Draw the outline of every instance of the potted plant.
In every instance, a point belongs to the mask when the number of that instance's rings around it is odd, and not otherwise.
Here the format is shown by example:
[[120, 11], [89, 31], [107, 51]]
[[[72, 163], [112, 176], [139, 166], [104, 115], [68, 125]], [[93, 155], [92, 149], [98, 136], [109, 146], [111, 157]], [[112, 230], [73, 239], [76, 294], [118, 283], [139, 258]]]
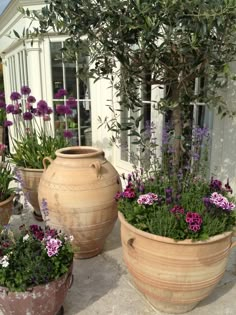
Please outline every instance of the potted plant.
[[12, 185], [12, 184], [16, 179], [16, 178], [13, 173], [10, 164], [7, 162], [1, 162], [0, 165], [0, 225], [3, 225], [8, 224], [12, 212], [14, 193], [14, 189]]
[[[212, 177], [210, 181], [206, 179], [206, 152], [208, 144], [203, 138], [208, 137], [208, 130], [198, 128], [193, 131], [191, 142], [192, 146], [192, 159], [187, 159], [183, 166], [178, 172], [177, 183], [174, 174], [174, 166], [167, 159], [173, 159], [171, 135], [162, 147], [164, 160], [158, 165], [158, 161], [147, 171], [135, 169], [131, 174], [122, 178], [128, 182], [123, 192], [116, 195], [118, 203], [119, 217], [121, 224], [121, 237], [125, 262], [136, 286], [157, 309], [169, 313], [184, 313], [195, 307], [198, 302], [208, 296], [223, 276], [230, 251], [236, 244], [232, 242], [233, 231], [236, 221], [235, 205], [229, 181], [224, 185], [221, 181]], [[168, 164], [168, 168], [163, 167]]]
[[12, 230], [9, 226], [1, 228], [0, 235], [0, 308], [3, 313], [7, 315], [15, 314], [22, 315], [28, 314], [35, 315], [50, 315], [63, 314], [63, 309], [62, 305], [66, 296], [68, 290], [72, 283], [72, 275], [73, 253], [71, 245], [72, 237], [66, 235], [60, 231], [47, 227], [43, 228], [38, 225], [31, 225], [28, 227], [23, 225], [17, 230]]
[[[21, 89], [21, 94], [17, 92], [12, 92], [10, 97], [12, 102], [12, 104], [7, 105], [6, 110], [9, 118], [11, 114], [12, 120], [5, 121], [5, 124], [8, 128], [12, 146], [12, 151], [8, 155], [11, 161], [16, 165], [18, 177], [26, 197], [34, 209], [34, 215], [37, 220], [42, 220], [40, 209], [38, 202], [38, 186], [43, 170], [43, 158], [47, 156], [53, 159], [55, 158], [55, 150], [68, 146], [70, 142], [69, 140], [70, 136], [66, 130], [57, 130], [55, 135], [52, 127], [50, 114], [52, 116], [53, 111], [44, 100], [40, 100], [35, 106], [36, 100], [34, 96], [30, 94], [31, 92], [30, 88], [24, 85]], [[67, 106], [68, 112], [71, 109]]]

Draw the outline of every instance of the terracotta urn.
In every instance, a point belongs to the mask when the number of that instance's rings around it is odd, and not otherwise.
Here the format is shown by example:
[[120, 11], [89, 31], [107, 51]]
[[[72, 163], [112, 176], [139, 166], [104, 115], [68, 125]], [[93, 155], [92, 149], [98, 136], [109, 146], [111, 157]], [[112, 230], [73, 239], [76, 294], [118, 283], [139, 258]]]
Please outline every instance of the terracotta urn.
[[34, 209], [34, 217], [39, 221], [43, 221], [38, 200], [38, 188], [40, 180], [41, 177], [43, 173], [43, 169], [35, 169], [19, 167], [18, 170], [20, 174], [20, 179], [24, 193], [26, 198]]
[[59, 315], [63, 314], [62, 309], [62, 305], [65, 299], [69, 288], [71, 287], [73, 278], [72, 273], [72, 265], [68, 272], [61, 277], [44, 285], [40, 285], [30, 288], [24, 292], [13, 292], [9, 291], [4, 287], [0, 287], [0, 309], [4, 315], [28, 315], [26, 314], [35, 315]]
[[12, 213], [13, 203], [13, 201], [14, 195], [11, 195], [10, 197], [5, 200], [1, 202], [0, 203], [0, 225], [4, 225], [8, 224], [9, 221]]
[[198, 303], [209, 295], [223, 276], [225, 271], [229, 255], [231, 249], [236, 246], [236, 242], [232, 242], [233, 232], [228, 232], [211, 237], [205, 241], [194, 241], [190, 240], [176, 241], [170, 238], [151, 234], [140, 230], [129, 224], [125, 219], [123, 214], [119, 213], [119, 218], [121, 222], [121, 236], [124, 260], [131, 275], [132, 281], [137, 288], [155, 308], [163, 312], [174, 314], [179, 314], [187, 312], [194, 308]]
[[114, 197], [117, 191], [121, 191], [121, 187], [119, 175], [113, 166], [105, 159], [104, 152], [96, 148], [84, 146], [77, 146], [60, 149], [56, 151], [56, 159], [52, 161], [51, 159], [45, 158], [44, 163], [49, 160], [51, 164], [45, 169], [40, 181], [38, 193], [39, 195], [39, 204], [42, 205], [45, 199], [48, 209], [48, 225], [57, 229], [65, 231], [67, 234], [75, 236], [73, 243], [76, 258], [87, 258], [92, 257], [98, 254], [102, 251], [106, 238], [111, 231], [117, 218], [117, 205]]

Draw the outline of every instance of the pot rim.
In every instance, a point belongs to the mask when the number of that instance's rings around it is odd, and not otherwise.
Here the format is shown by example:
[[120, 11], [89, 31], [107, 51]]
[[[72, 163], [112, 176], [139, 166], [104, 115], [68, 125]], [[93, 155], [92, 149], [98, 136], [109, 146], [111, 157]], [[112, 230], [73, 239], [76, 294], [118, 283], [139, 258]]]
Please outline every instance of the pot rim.
[[118, 212], [118, 216], [121, 223], [123, 224], [133, 232], [138, 234], [146, 238], [154, 240], [165, 243], [175, 244], [188, 245], [200, 245], [212, 243], [219, 241], [221, 239], [228, 237], [233, 236], [233, 231], [230, 231], [215, 235], [206, 240], [199, 240], [195, 241], [191, 239], [187, 239], [179, 241], [175, 240], [171, 238], [157, 235], [147, 232], [140, 230], [128, 223], [123, 214], [119, 211]]
[[42, 172], [45, 170], [43, 169], [31, 168], [27, 168], [20, 166], [22, 167], [18, 167], [18, 165], [16, 168], [21, 171], [25, 172], [29, 171], [27, 172]]
[[2, 201], [0, 201], [0, 206], [2, 206], [13, 200], [13, 199], [15, 195], [16, 194], [11, 194], [8, 198]]
[[[56, 152], [55, 152], [57, 157], [61, 157], [70, 159], [87, 158], [92, 158], [97, 157], [101, 155], [104, 156], [104, 151], [98, 148], [90, 146], [70, 146], [72, 147], [67, 147], [56, 150]], [[65, 152], [67, 151], [82, 151], [80, 152], [87, 151], [92, 151], [88, 153], [84, 153], [70, 154]]]

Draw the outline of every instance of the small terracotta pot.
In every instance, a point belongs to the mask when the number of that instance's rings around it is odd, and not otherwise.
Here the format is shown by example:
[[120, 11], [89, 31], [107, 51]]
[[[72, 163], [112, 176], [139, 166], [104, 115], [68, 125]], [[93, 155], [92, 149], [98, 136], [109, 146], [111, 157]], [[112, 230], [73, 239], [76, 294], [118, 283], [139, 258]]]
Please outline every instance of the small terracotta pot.
[[8, 291], [6, 287], [0, 287], [0, 308], [4, 315], [28, 315], [26, 314], [35, 315], [57, 315], [61, 309], [62, 305], [64, 302], [68, 289], [71, 287], [73, 278], [72, 271], [72, 265], [68, 272], [58, 279], [50, 282], [48, 284], [35, 286], [24, 292], [12, 292]]
[[19, 170], [22, 181], [23, 191], [27, 199], [34, 209], [34, 217], [39, 221], [43, 221], [38, 200], [38, 188], [40, 180], [41, 177], [43, 173], [43, 169], [34, 169], [19, 167], [18, 170]]
[[211, 237], [205, 241], [193, 241], [188, 239], [183, 241], [176, 241], [170, 238], [151, 234], [140, 230], [129, 224], [125, 219], [123, 214], [119, 213], [119, 218], [121, 222], [121, 235], [124, 259], [135, 285], [151, 304], [160, 311], [175, 314], [179, 314], [187, 312], [194, 308], [198, 303], [209, 295], [220, 280], [223, 277], [231, 248], [236, 247], [236, 242], [232, 242], [233, 232], [228, 232]]
[[0, 225], [4, 225], [8, 224], [9, 221], [12, 213], [13, 203], [13, 201], [14, 195], [11, 195], [10, 197], [5, 200], [1, 202], [0, 203]]

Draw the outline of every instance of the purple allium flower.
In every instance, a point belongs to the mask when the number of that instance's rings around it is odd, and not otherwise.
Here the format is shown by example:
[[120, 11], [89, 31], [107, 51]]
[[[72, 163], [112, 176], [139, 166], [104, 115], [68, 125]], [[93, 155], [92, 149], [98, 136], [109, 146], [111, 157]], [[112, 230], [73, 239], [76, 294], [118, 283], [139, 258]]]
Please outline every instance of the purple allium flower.
[[67, 90], [63, 89], [59, 89], [55, 95], [53, 96], [56, 98], [61, 98], [67, 95], [68, 94]]
[[53, 113], [53, 109], [50, 107], [48, 107], [47, 114], [48, 115], [52, 114]]
[[73, 97], [69, 97], [66, 102], [66, 106], [73, 108], [76, 108], [77, 106], [77, 102], [75, 98]]
[[10, 113], [13, 113], [15, 109], [13, 104], [9, 104], [8, 106], [7, 104], [6, 111], [8, 114]]
[[48, 110], [48, 105], [44, 100], [40, 100], [37, 104], [38, 113], [39, 111], [42, 115], [47, 114]]
[[73, 135], [72, 131], [68, 130], [64, 130], [63, 134], [64, 138], [68, 138], [68, 139], [73, 137]]
[[235, 208], [235, 204], [231, 202], [229, 202], [227, 198], [220, 194], [216, 192], [212, 193], [210, 198], [210, 202], [216, 206], [216, 207], [221, 208], [224, 210], [226, 210], [230, 211], [234, 209]]
[[56, 106], [56, 112], [60, 115], [65, 115], [66, 113], [66, 106], [64, 105], [59, 104], [57, 105]]
[[6, 105], [4, 101], [0, 100], [0, 109], [5, 109], [6, 107]]
[[15, 110], [11, 113], [14, 115], [18, 115], [22, 113], [22, 111], [19, 107], [18, 109], [13, 109]]
[[5, 96], [4, 92], [1, 92], [0, 90], [0, 98], [1, 100], [5, 100]]
[[31, 93], [31, 89], [27, 86], [22, 86], [21, 90], [21, 94], [24, 95], [29, 95]]
[[20, 93], [16, 92], [12, 92], [10, 96], [10, 99], [14, 101], [16, 101], [20, 99], [21, 97]]
[[4, 127], [8, 127], [13, 125], [13, 122], [9, 120], [5, 120], [7, 121], [4, 121]]
[[28, 95], [27, 102], [31, 103], [35, 103], [36, 102], [36, 98], [34, 96], [30, 95], [29, 97]]
[[60, 246], [62, 246], [62, 244], [61, 240], [53, 238], [50, 238], [46, 243], [46, 247], [48, 256], [51, 257], [57, 255], [59, 250]]
[[65, 107], [65, 114], [68, 115], [72, 115], [73, 113], [72, 109], [70, 107], [66, 106]]
[[23, 113], [23, 119], [26, 120], [32, 120], [33, 118], [33, 116], [31, 112], [27, 112]]

